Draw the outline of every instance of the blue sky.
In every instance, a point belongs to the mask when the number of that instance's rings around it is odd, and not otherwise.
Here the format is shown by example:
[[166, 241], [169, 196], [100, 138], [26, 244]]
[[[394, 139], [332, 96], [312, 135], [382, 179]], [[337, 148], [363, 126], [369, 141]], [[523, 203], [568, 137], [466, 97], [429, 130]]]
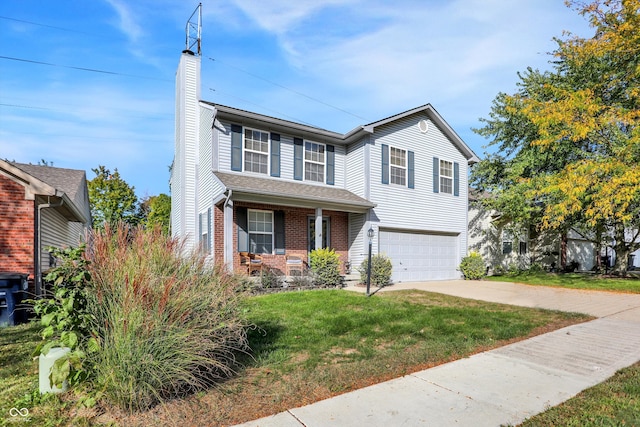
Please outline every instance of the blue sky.
[[[563, 0], [263, 0], [204, 0], [202, 38], [202, 99], [344, 133], [356, 127], [430, 102], [433, 106], [480, 157], [487, 142], [470, 129], [480, 126], [479, 118], [488, 116], [492, 101], [499, 92], [514, 93], [518, 72], [530, 67], [548, 69], [548, 53], [556, 47], [552, 37], [561, 37], [564, 30], [586, 38], [593, 34], [584, 18], [565, 6]], [[185, 48], [185, 24], [199, 2], [180, 0], [1, 0], [0, 9], [0, 158], [35, 164], [44, 160], [58, 167], [86, 170], [88, 179], [95, 177], [92, 169], [102, 165], [119, 172], [140, 197], [169, 192], [169, 167], [173, 158], [175, 73], [181, 51]]]

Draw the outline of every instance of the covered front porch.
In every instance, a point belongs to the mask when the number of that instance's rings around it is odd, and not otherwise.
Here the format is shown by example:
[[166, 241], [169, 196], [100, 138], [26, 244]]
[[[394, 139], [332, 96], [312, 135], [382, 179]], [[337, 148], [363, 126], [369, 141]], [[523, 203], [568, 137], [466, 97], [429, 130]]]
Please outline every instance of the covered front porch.
[[344, 189], [279, 180], [216, 172], [215, 175], [223, 185], [225, 190], [215, 205], [213, 223], [213, 251], [216, 262], [224, 263], [231, 271], [249, 274], [252, 269], [246, 262], [246, 254], [252, 254], [254, 259], [260, 259], [262, 266], [277, 274], [288, 275], [287, 258], [298, 257], [304, 266], [308, 266], [310, 252], [315, 249], [332, 248], [339, 255], [341, 262], [341, 272], [345, 274], [345, 267], [349, 261], [349, 250], [361, 234], [360, 230], [374, 204]]

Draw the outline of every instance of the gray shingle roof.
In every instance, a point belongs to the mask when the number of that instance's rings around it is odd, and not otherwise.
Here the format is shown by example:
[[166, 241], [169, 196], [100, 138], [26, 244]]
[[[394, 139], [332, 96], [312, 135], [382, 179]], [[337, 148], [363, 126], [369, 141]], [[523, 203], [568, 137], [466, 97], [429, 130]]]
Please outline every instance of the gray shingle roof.
[[90, 215], [88, 201], [88, 195], [86, 191], [86, 173], [82, 170], [69, 169], [40, 165], [35, 165], [12, 162], [8, 162], [13, 166], [21, 170], [25, 173], [50, 186], [59, 191], [63, 192], [74, 205], [77, 210], [84, 216], [84, 220], [90, 221]]
[[24, 164], [11, 162], [11, 164], [36, 178], [67, 194], [70, 199], [75, 201], [78, 194], [82, 189], [85, 178], [85, 171], [81, 170], [68, 169], [39, 165]]
[[342, 206], [344, 210], [355, 210], [360, 211], [375, 207], [375, 204], [347, 190], [330, 186], [307, 184], [272, 178], [263, 178], [241, 174], [232, 173], [214, 172], [214, 174], [226, 188], [236, 192], [251, 195], [272, 197], [278, 199], [285, 199], [316, 203], [322, 205], [330, 204], [331, 205]]

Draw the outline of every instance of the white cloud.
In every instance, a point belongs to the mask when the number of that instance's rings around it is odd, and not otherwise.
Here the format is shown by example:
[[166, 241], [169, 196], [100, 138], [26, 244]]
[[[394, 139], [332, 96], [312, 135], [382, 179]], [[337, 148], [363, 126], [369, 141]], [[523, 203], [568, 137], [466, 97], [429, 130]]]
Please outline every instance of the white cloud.
[[117, 14], [119, 19], [118, 23], [118, 27], [133, 44], [137, 43], [143, 35], [143, 31], [141, 27], [134, 18], [134, 12], [131, 11], [128, 5], [119, 0], [104, 0], [113, 7]]

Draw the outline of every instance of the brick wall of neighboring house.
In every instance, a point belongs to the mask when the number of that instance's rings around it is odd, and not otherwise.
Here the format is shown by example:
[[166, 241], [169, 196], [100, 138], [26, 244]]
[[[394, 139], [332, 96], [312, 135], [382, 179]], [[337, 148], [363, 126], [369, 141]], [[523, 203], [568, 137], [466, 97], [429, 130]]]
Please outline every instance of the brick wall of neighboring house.
[[34, 238], [35, 234], [34, 225], [34, 201], [25, 200], [25, 188], [0, 174], [0, 271], [29, 274], [30, 283], [33, 281], [34, 267]]
[[[244, 207], [252, 209], [269, 210], [282, 210], [285, 214], [285, 247], [287, 255], [299, 255], [308, 263], [308, 218], [315, 215], [315, 210], [309, 209], [285, 207], [274, 205], [243, 203], [235, 203], [235, 207]], [[330, 217], [330, 244], [339, 256], [341, 261], [341, 272], [344, 273], [344, 264], [348, 259], [348, 213], [333, 211], [323, 211], [323, 217]], [[275, 271], [286, 272], [286, 255], [262, 254], [264, 264]], [[237, 221], [234, 210], [234, 267], [238, 272], [240, 268], [240, 258], [237, 249]]]

